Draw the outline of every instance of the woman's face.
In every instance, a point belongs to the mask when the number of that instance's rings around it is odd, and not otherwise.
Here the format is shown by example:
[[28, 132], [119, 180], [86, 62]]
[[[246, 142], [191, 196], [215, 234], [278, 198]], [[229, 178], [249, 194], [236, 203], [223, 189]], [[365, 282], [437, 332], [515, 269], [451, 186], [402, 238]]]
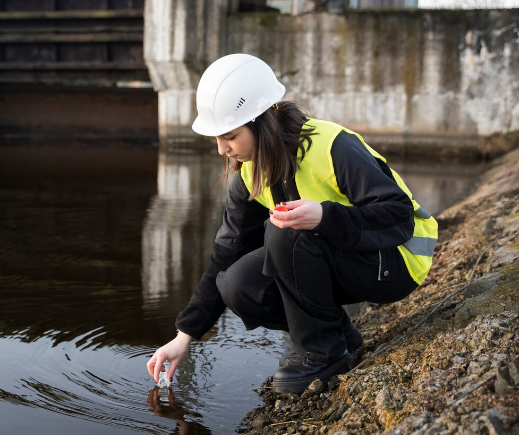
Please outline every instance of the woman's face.
[[226, 155], [228, 158], [237, 160], [241, 162], [251, 161], [256, 140], [251, 130], [245, 126], [241, 126], [227, 133], [216, 137], [218, 148], [218, 152], [221, 156]]

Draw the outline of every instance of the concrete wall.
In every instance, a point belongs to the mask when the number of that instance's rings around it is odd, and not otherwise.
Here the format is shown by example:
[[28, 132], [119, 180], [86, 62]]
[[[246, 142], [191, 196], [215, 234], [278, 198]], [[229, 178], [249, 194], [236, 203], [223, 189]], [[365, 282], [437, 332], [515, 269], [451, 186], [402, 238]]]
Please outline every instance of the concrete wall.
[[147, 0], [145, 6], [144, 56], [154, 87], [159, 93], [159, 136], [162, 142], [172, 138], [193, 136], [191, 125], [196, 115], [195, 91], [201, 75], [207, 66], [224, 53], [226, 10], [227, 3], [222, 0]]
[[[152, 78], [157, 90], [171, 94], [160, 98], [162, 105], [159, 109], [161, 132], [167, 132], [163, 139], [174, 139], [191, 134], [189, 127], [196, 114], [194, 101], [198, 76], [203, 67], [221, 55], [238, 52], [249, 53], [260, 57], [270, 64], [287, 89], [286, 99], [294, 99], [304, 104], [313, 115], [341, 123], [370, 137], [372, 141], [384, 143], [436, 143], [442, 140], [477, 146], [477, 136], [519, 130], [519, 10], [493, 11], [377, 11], [351, 12], [341, 16], [325, 13], [295, 16], [268, 14], [232, 14], [224, 18], [225, 10], [219, 8], [220, 18], [204, 23], [213, 35], [199, 34], [191, 28], [181, 33], [160, 20], [162, 33], [147, 26], [146, 44], [153, 34], [156, 41], [162, 38], [180, 44], [179, 38], [197, 39], [197, 47], [204, 47], [204, 40], [211, 39], [211, 48], [195, 56], [198, 63], [194, 63], [188, 55], [180, 53], [172, 63], [165, 65], [168, 74], [177, 75], [175, 68], [180, 68], [190, 79], [182, 82], [173, 80], [164, 83], [154, 73], [156, 51], [146, 50]], [[186, 4], [206, 5], [202, 0], [172, 2], [180, 10]], [[215, 39], [225, 37], [224, 43], [218, 47]], [[159, 0], [150, 0], [147, 5], [162, 4]], [[183, 105], [177, 105], [182, 97]]]
[[[434, 12], [420, 13], [390, 12], [350, 13], [345, 16], [318, 14], [303, 15], [296, 17], [251, 15], [229, 19], [227, 49], [229, 53], [242, 51], [257, 55], [269, 63], [287, 86], [287, 98], [302, 101], [315, 115], [346, 123], [352, 128], [369, 133], [411, 134], [420, 136], [437, 135], [461, 136], [484, 135], [519, 128], [519, 37], [519, 10], [511, 13], [487, 12]], [[477, 14], [488, 15], [482, 19], [486, 32], [483, 36], [472, 26]]]

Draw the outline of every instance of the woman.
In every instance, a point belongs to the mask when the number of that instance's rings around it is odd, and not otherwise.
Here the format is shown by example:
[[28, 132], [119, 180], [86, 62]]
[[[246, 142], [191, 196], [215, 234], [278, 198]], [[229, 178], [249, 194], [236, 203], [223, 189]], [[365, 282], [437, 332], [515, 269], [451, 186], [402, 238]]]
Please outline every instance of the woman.
[[165, 359], [171, 362], [167, 375], [171, 380], [192, 339], [200, 339], [214, 324], [227, 306], [239, 316], [248, 330], [260, 326], [289, 332], [294, 349], [290, 357], [283, 359], [273, 377], [274, 391], [301, 393], [315, 378], [327, 382], [333, 375], [347, 371], [351, 355], [362, 343], [362, 335], [352, 324], [342, 305], [360, 302], [390, 303], [404, 298], [424, 280], [431, 266], [433, 252], [437, 237], [437, 225], [433, 218], [413, 200], [411, 193], [398, 175], [386, 164], [385, 159], [367, 145], [359, 135], [337, 124], [310, 118], [293, 102], [279, 102], [286, 91], [268, 65], [259, 59], [245, 54], [234, 54], [222, 58], [211, 64], [201, 78], [197, 92], [198, 115], [192, 129], [199, 134], [216, 137], [219, 154], [223, 157], [225, 169], [236, 173], [230, 185], [222, 225], [217, 235], [211, 260], [196, 289], [188, 306], [177, 318], [177, 337], [156, 351], [148, 363], [149, 374], [157, 381]]

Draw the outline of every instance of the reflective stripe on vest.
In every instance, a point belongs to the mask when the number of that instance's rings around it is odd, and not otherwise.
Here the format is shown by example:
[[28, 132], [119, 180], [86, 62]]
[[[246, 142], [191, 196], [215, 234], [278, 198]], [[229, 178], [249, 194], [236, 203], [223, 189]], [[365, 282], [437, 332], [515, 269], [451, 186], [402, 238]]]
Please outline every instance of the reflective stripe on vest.
[[[327, 201], [334, 201], [347, 206], [352, 206], [349, 200], [340, 190], [336, 180], [331, 153], [333, 143], [338, 134], [343, 131], [356, 136], [374, 157], [386, 162], [385, 158], [366, 144], [360, 135], [337, 124], [331, 122], [314, 119], [309, 119], [306, 125], [315, 127], [312, 139], [312, 145], [296, 172], [296, 184], [301, 197], [319, 202]], [[398, 247], [411, 276], [416, 283], [421, 284], [427, 275], [432, 265], [432, 257], [437, 239], [437, 223], [432, 216], [413, 199], [412, 194], [399, 175], [391, 169], [392, 175], [399, 186], [409, 197], [413, 203], [415, 224], [413, 236], [409, 241]], [[265, 187], [255, 199], [269, 209], [273, 209], [275, 205], [270, 189]], [[252, 178], [253, 164], [249, 161], [242, 164], [241, 175], [248, 189], [252, 192]], [[301, 157], [300, 150], [297, 157]]]
[[428, 256], [432, 257], [436, 244], [436, 239], [425, 237], [414, 236], [407, 242], [403, 244], [409, 251], [415, 255]]
[[424, 208], [420, 207], [418, 207], [420, 208], [414, 211], [415, 216], [417, 216], [423, 219], [427, 219], [432, 217], [431, 216]]

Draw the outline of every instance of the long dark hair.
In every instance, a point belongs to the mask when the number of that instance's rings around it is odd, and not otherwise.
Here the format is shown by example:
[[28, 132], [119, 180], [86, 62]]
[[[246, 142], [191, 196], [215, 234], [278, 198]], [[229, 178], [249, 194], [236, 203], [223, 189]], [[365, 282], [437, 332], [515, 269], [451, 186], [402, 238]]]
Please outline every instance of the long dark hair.
[[[315, 127], [307, 126], [303, 130], [303, 126], [308, 119], [307, 111], [298, 103], [291, 101], [281, 101], [253, 120], [244, 125], [251, 130], [256, 140], [252, 155], [253, 171], [252, 189], [248, 200], [252, 200], [259, 195], [264, 188], [273, 186], [280, 180], [286, 180], [294, 176], [300, 165], [297, 156], [298, 150], [301, 150], [301, 162], [312, 145], [311, 136]], [[243, 163], [235, 160], [231, 162], [224, 154], [223, 159], [224, 171], [223, 178], [225, 179], [230, 172], [239, 172]]]

